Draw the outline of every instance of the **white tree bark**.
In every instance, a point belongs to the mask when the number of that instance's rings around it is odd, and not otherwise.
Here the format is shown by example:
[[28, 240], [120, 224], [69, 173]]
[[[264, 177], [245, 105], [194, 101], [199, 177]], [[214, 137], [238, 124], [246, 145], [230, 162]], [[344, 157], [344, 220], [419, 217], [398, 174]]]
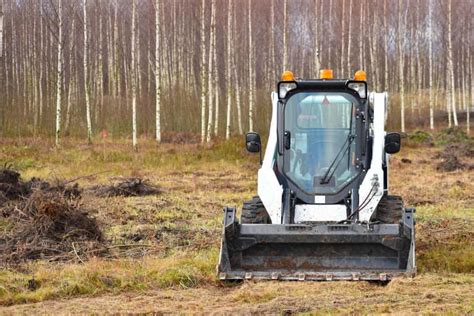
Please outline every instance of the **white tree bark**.
[[3, 15], [3, 1], [1, 1], [0, 4], [0, 57], [3, 57], [3, 30], [4, 26], [3, 19], [4, 19]]
[[232, 75], [231, 55], [232, 53], [232, 39], [233, 41], [232, 34], [233, 34], [232, 29], [232, 18], [233, 2], [229, 0], [227, 11], [228, 9], [227, 16], [227, 46], [226, 67], [226, 71], [227, 93], [227, 102], [226, 125], [226, 139], [229, 140], [231, 133], [231, 113], [232, 91], [231, 81]]
[[399, 0], [398, 15], [398, 39], [397, 43], [399, 62], [398, 60], [399, 72], [399, 86], [400, 102], [401, 124], [401, 130], [404, 134], [405, 130], [405, 91], [404, 68], [404, 54], [403, 49], [404, 21], [402, 13], [404, 5], [402, 0]]
[[206, 136], [206, 75], [205, 66], [206, 58], [205, 35], [205, 6], [206, 0], [202, 0], [201, 7], [201, 24], [200, 35], [201, 39], [200, 43], [201, 59], [200, 69], [201, 91], [201, 142], [204, 143]]
[[[214, 131], [214, 135], [216, 136], [218, 135], [219, 119], [219, 112], [220, 108], [219, 103], [219, 90], [220, 86], [219, 75], [217, 67], [217, 58], [216, 37], [216, 32], [214, 29], [214, 36], [213, 41], [214, 45], [213, 54], [213, 68], [212, 79], [215, 95], [214, 93], [215, 105], [215, 116]], [[217, 8], [214, 9], [217, 10]]]
[[[249, 68], [248, 66], [249, 72], [248, 76], [249, 90], [249, 130], [252, 131], [254, 130], [253, 120], [254, 112], [254, 87], [253, 78], [254, 74], [253, 49], [254, 49], [252, 37], [252, 29], [251, 0], [248, 0], [248, 40]], [[285, 6], [285, 13], [286, 11], [286, 0], [284, 0]], [[285, 49], [286, 51], [286, 46], [284, 43]]]
[[458, 122], [456, 110], [455, 89], [455, 82], [454, 67], [453, 56], [452, 33], [452, 7], [451, 0], [448, 1], [448, 34], [447, 32], [448, 40], [448, 78], [447, 78], [449, 85], [449, 93], [450, 97], [449, 101], [452, 112], [454, 124], [456, 126], [458, 126]]
[[215, 8], [215, 0], [211, 0], [211, 14], [210, 37], [210, 46], [208, 62], [208, 101], [209, 105], [208, 110], [208, 117], [207, 136], [206, 141], [209, 142], [211, 141], [213, 128], [213, 116], [214, 112], [213, 105], [214, 90], [217, 88], [213, 86], [213, 80], [212, 76], [213, 70], [213, 61], [215, 46], [215, 13], [216, 15]]
[[[284, 0], [283, 5], [283, 16], [284, 14], [283, 21], [283, 67], [285, 71], [288, 70], [289, 65], [288, 64], [288, 39], [287, 41], [288, 33], [288, 15], [287, 4], [287, 0]], [[249, 9], [249, 17], [250, 15], [250, 8]], [[249, 0], [249, 4], [250, 2], [250, 0]], [[250, 3], [249, 6], [250, 7]]]
[[352, 16], [353, 0], [349, 0], [349, 12], [348, 31], [348, 35], [347, 54], [347, 75], [349, 79], [352, 74], [351, 67], [351, 49], [352, 29]]
[[338, 74], [339, 78], [344, 78], [344, 68], [345, 46], [345, 4], [346, 0], [341, 0], [342, 2], [342, 8], [341, 27], [341, 45], [340, 64]]
[[155, 111], [156, 133], [156, 140], [159, 144], [161, 141], [161, 107], [160, 103], [161, 99], [161, 78], [160, 55], [160, 25], [161, 21], [160, 14], [160, 0], [155, 0], [155, 103]]
[[428, 40], [429, 50], [428, 55], [429, 53], [429, 101], [430, 129], [433, 130], [434, 128], [434, 101], [433, 78], [433, 54], [432, 50], [433, 42], [433, 34], [432, 21], [433, 1], [429, 0], [428, 9], [429, 9], [428, 16], [428, 20], [429, 30], [428, 34], [429, 38]]
[[[241, 104], [240, 89], [240, 77], [238, 76], [237, 65], [237, 58], [236, 54], [233, 54], [233, 58], [232, 67], [234, 77], [235, 87], [236, 104], [237, 112], [237, 116], [239, 135], [243, 135], [242, 114]], [[233, 15], [233, 39], [237, 38], [237, 24], [236, 11], [238, 10], [234, 10]]]
[[[384, 36], [383, 34], [384, 42], [384, 91], [388, 91], [389, 87], [389, 77], [388, 50], [388, 32], [384, 31]], [[387, 20], [388, 11], [387, 8], [387, 1], [389, 0], [384, 0], [383, 11], [383, 26], [384, 30], [387, 30], [388, 25]]]
[[58, 19], [59, 17], [58, 29], [59, 35], [58, 33], [57, 58], [57, 72], [56, 95], [56, 122], [55, 143], [58, 148], [60, 145], [61, 119], [61, 110], [62, 94], [63, 72], [62, 73], [63, 65], [63, 19], [62, 0], [58, 0]]
[[132, 66], [131, 73], [132, 97], [132, 144], [135, 151], [139, 150], [138, 149], [137, 138], [137, 124], [136, 120], [137, 116], [136, 110], [137, 102], [137, 98], [136, 65], [136, 17], [136, 0], [132, 0], [132, 27], [131, 25], [132, 30], [131, 49], [131, 62]]
[[[318, 73], [321, 67], [320, 58], [319, 44], [320, 32], [321, 31], [318, 26], [320, 25], [319, 21], [317, 21], [313, 23], [314, 31], [314, 41], [313, 68], [313, 78], [319, 78]], [[314, 5], [315, 9], [314, 13], [316, 18], [318, 15], [318, 11], [321, 10], [318, 0], [314, 0]]]
[[87, 131], [87, 135], [88, 143], [91, 144], [92, 142], [92, 128], [91, 117], [90, 94], [90, 89], [88, 63], [88, 40], [87, 17], [87, 0], [84, 0], [83, 5], [83, 15], [84, 13], [83, 22], [84, 47], [83, 56], [84, 79], [84, 83], [86, 106], [86, 111]]

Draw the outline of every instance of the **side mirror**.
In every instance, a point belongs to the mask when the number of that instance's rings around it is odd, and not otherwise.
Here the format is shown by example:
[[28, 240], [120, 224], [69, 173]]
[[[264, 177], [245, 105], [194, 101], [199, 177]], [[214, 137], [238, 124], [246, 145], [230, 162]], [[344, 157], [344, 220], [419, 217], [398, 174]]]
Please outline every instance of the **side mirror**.
[[246, 147], [247, 151], [253, 153], [257, 153], [261, 151], [261, 141], [260, 136], [258, 133], [252, 132], [250, 132], [246, 134]]
[[385, 137], [385, 152], [389, 154], [394, 154], [399, 152], [401, 147], [401, 137], [399, 133], [388, 133]]

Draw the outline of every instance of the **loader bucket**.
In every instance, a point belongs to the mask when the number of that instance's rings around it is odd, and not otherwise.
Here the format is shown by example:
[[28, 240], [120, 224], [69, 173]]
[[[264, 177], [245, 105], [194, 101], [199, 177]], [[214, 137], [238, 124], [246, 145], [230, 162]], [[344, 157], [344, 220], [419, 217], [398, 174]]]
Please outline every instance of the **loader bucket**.
[[403, 218], [400, 224], [316, 224], [291, 224], [287, 225], [265, 224], [238, 224], [235, 208], [224, 208], [224, 224], [218, 272], [219, 280], [264, 279], [287, 280], [366, 280], [387, 281], [396, 276], [403, 275], [414, 276], [416, 271], [414, 254], [415, 248], [413, 209], [405, 209]]

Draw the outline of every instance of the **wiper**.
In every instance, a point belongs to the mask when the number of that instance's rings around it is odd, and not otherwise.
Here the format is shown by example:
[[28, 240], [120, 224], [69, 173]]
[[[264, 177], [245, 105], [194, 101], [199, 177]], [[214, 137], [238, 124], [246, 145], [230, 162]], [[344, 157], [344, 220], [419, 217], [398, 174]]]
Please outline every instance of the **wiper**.
[[[330, 180], [333, 176], [344, 156], [344, 155], [341, 156], [340, 157], [341, 153], [345, 152], [349, 147], [350, 150], [350, 146], [355, 137], [352, 133], [353, 121], [353, 115], [354, 105], [352, 102], [351, 107], [351, 116], [349, 128], [349, 132], [348, 136], [346, 140], [327, 170], [320, 182], [320, 184], [328, 184]], [[334, 171], [331, 173], [333, 167], [335, 163], [337, 165], [334, 167]]]
[[[333, 176], [344, 156], [340, 154], [343, 153], [348, 149], [355, 138], [355, 136], [351, 134], [349, 134], [346, 140], [334, 159], [330, 165], [328, 169], [322, 178], [320, 182], [320, 184], [328, 184], [330, 180]], [[332, 172], [330, 171], [333, 170]]]

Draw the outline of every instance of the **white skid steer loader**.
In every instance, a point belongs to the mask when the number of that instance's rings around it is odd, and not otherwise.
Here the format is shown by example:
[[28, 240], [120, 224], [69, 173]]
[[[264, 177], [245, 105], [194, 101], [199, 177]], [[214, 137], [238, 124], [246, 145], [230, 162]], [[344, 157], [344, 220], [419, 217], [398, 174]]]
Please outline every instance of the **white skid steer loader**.
[[[404, 207], [401, 197], [388, 194], [389, 155], [400, 151], [400, 134], [386, 133], [384, 128], [387, 108], [387, 93], [368, 93], [365, 71], [357, 71], [354, 79], [333, 79], [332, 70], [321, 70], [321, 79], [295, 79], [291, 72], [285, 71], [272, 98], [272, 118], [266, 151], [258, 176], [258, 196], [244, 203], [239, 223], [236, 214], [236, 208], [224, 207], [224, 223], [219, 263], [217, 268], [219, 280], [260, 279], [287, 280], [371, 280], [384, 282], [401, 275], [414, 276], [416, 272], [415, 259], [415, 230], [414, 209]], [[246, 135], [246, 147], [249, 152], [261, 152], [260, 135], [251, 132]]]

